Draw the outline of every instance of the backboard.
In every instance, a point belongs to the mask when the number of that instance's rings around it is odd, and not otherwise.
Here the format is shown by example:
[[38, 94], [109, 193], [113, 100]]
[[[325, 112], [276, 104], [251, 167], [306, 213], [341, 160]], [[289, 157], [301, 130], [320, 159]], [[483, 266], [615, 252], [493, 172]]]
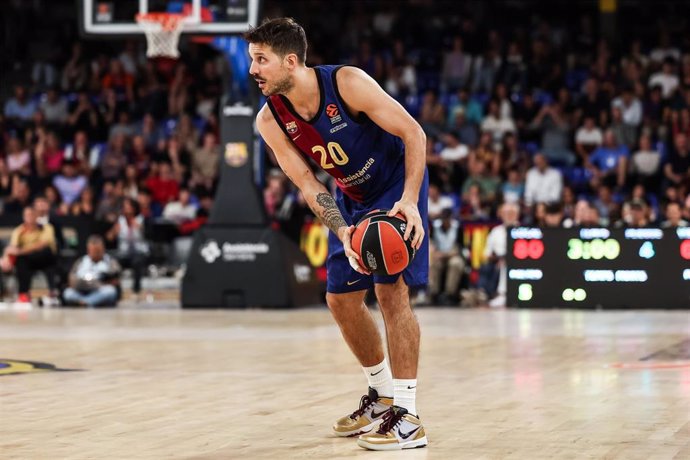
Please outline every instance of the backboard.
[[136, 35], [142, 35], [143, 31], [137, 23], [135, 18], [137, 14], [160, 12], [181, 13], [187, 16], [182, 33], [201, 35], [218, 35], [242, 33], [251, 25], [257, 26], [260, 0], [77, 0], [79, 8], [79, 20], [81, 33], [86, 37], [99, 38]]

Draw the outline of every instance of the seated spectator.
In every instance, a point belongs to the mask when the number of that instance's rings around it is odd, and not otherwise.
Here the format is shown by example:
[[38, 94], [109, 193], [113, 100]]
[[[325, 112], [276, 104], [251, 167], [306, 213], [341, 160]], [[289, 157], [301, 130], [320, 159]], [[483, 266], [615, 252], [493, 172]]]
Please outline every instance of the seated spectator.
[[611, 112], [611, 121], [609, 128], [614, 134], [619, 143], [625, 146], [629, 149], [631, 149], [635, 146], [637, 139], [637, 127], [627, 123], [624, 121], [621, 109], [617, 107], [612, 107]]
[[495, 149], [499, 149], [505, 133], [516, 133], [516, 127], [512, 118], [506, 117], [501, 113], [499, 102], [496, 100], [490, 100], [488, 107], [488, 112], [481, 124], [481, 128], [482, 132], [487, 132], [491, 134]]
[[154, 148], [162, 138], [164, 140], [164, 134], [162, 130], [158, 125], [154, 116], [150, 113], [146, 113], [140, 122], [136, 126], [134, 132], [135, 139], [140, 135], [144, 141], [146, 148], [150, 150]]
[[118, 262], [105, 252], [104, 239], [99, 235], [91, 235], [87, 242], [87, 254], [78, 259], [73, 265], [69, 275], [69, 285], [63, 292], [64, 305], [73, 305], [93, 307], [115, 306], [118, 300], [121, 268]]
[[495, 175], [499, 175], [502, 168], [502, 160], [501, 156], [494, 146], [491, 134], [487, 132], [482, 132], [479, 142], [476, 148], [472, 151], [468, 157], [468, 167], [470, 171], [475, 167], [477, 162], [481, 162], [485, 163], [488, 169]]
[[665, 220], [661, 224], [661, 228], [667, 228], [686, 227], [690, 225], [687, 220], [683, 219], [682, 209], [680, 204], [676, 202], [668, 202], [665, 207]]
[[542, 153], [537, 153], [533, 158], [534, 165], [527, 173], [525, 183], [525, 205], [530, 206], [536, 203], [550, 203], [560, 201], [563, 187], [563, 179], [560, 171], [549, 166], [547, 158]]
[[611, 108], [618, 108], [621, 112], [621, 117], [623, 122], [628, 125], [637, 128], [642, 122], [643, 109], [642, 104], [635, 94], [632, 87], [626, 86], [622, 89], [622, 94], [614, 99], [611, 104]]
[[490, 217], [491, 207], [482, 197], [480, 184], [474, 183], [469, 186], [465, 194], [463, 194], [460, 212], [463, 221], [477, 221], [486, 220]]
[[413, 63], [408, 59], [403, 40], [397, 39], [394, 43], [391, 57], [386, 62], [386, 70], [387, 78], [384, 86], [387, 92], [396, 98], [404, 97], [410, 94], [415, 94], [417, 89], [417, 78], [416, 69]]
[[663, 99], [669, 99], [675, 91], [679, 84], [679, 79], [675, 72], [675, 65], [676, 61], [671, 57], [666, 57], [663, 62], [661, 71], [650, 76], [648, 86], [652, 88], [657, 85], [661, 86], [662, 92]]
[[66, 123], [69, 115], [67, 101], [58, 91], [55, 87], [51, 87], [46, 93], [46, 97], [40, 104], [40, 110], [44, 113], [46, 122], [51, 125], [61, 125]]
[[550, 203], [545, 206], [544, 226], [550, 228], [561, 228], [565, 225], [563, 224], [564, 218], [563, 209], [560, 203]]
[[661, 159], [661, 153], [652, 147], [649, 135], [644, 134], [639, 137], [639, 148], [632, 156], [630, 163], [630, 170], [633, 183], [640, 183], [651, 189], [655, 189], [659, 186]]
[[[465, 263], [460, 252], [460, 245], [461, 229], [460, 222], [452, 216], [452, 210], [447, 208], [441, 212], [441, 217], [433, 221], [432, 226], [431, 242], [432, 246], [429, 279], [429, 292], [434, 302], [443, 305], [457, 304], [459, 290]], [[443, 295], [441, 293], [443, 279]]]
[[19, 174], [23, 176], [29, 176], [31, 173], [31, 154], [28, 149], [25, 149], [21, 140], [15, 137], [10, 137], [7, 143], [6, 160], [8, 169], [10, 174]]
[[668, 162], [664, 165], [664, 176], [668, 186], [677, 186], [685, 184], [686, 188], [690, 182], [690, 146], [688, 146], [687, 137], [684, 133], [680, 132], [674, 136], [674, 148], [670, 153]]
[[445, 169], [448, 176], [449, 182], [453, 189], [457, 189], [465, 178], [469, 151], [466, 145], [461, 144], [456, 134], [453, 132], [441, 135], [444, 145], [445, 145], [439, 153], [440, 161], [439, 166]]
[[444, 54], [441, 75], [441, 79], [443, 87], [447, 92], [454, 92], [468, 84], [472, 65], [472, 56], [466, 53], [463, 48], [463, 40], [461, 36], [456, 36], [453, 38], [452, 49]]
[[203, 145], [194, 151], [192, 158], [190, 187], [200, 186], [209, 191], [213, 189], [213, 184], [218, 174], [220, 150], [217, 144], [216, 136], [211, 132], [207, 132], [203, 138]]
[[106, 238], [110, 241], [115, 241], [117, 245], [115, 256], [120, 263], [125, 267], [132, 268], [134, 277], [133, 290], [138, 297], [141, 290], [141, 281], [143, 277], [150, 249], [147, 241], [145, 238], [145, 223], [144, 218], [140, 213], [140, 208], [138, 202], [127, 197], [123, 202], [122, 210], [120, 215], [115, 223], [107, 233]]
[[453, 201], [450, 197], [442, 195], [438, 186], [430, 183], [428, 193], [428, 218], [430, 222], [441, 217], [441, 214], [444, 209], [452, 209], [454, 205]]
[[100, 115], [97, 109], [91, 102], [88, 92], [84, 91], [79, 91], [77, 98], [77, 102], [73, 109], [71, 110], [67, 120], [68, 125], [75, 131], [85, 131], [90, 135], [99, 131], [101, 127], [101, 120]]
[[61, 224], [57, 221], [57, 216], [51, 208], [50, 203], [45, 195], [39, 195], [34, 198], [33, 207], [36, 214], [36, 220], [37, 224], [42, 226], [51, 225], [53, 228], [53, 232], [55, 236], [57, 251], [64, 247], [64, 241]]
[[462, 87], [457, 94], [457, 101], [451, 104], [448, 110], [448, 126], [451, 127], [456, 126], [456, 122], [455, 117], [461, 112], [463, 113], [467, 123], [477, 126], [482, 122], [483, 116], [483, 107], [478, 101], [470, 97], [468, 90]]
[[132, 147], [129, 153], [129, 164], [133, 164], [136, 168], [137, 174], [140, 177], [146, 177], [149, 173], [151, 169], [151, 153], [145, 142], [144, 137], [140, 135], [135, 135], [132, 139]]
[[179, 182], [173, 175], [172, 168], [170, 164], [166, 162], [158, 163], [158, 175], [152, 175], [146, 182], [146, 187], [151, 191], [153, 200], [156, 203], [162, 208], [168, 203], [176, 198], [179, 193]]
[[562, 113], [562, 109], [559, 103], [545, 104], [531, 123], [529, 128], [540, 130], [542, 134], [541, 143], [542, 151], [551, 163], [557, 162], [557, 163], [569, 166], [574, 165], [576, 159], [574, 154], [570, 149], [570, 138], [571, 134], [569, 121], [566, 116]]
[[492, 228], [487, 238], [486, 245], [484, 251], [484, 262], [480, 269], [480, 274], [478, 284], [479, 289], [490, 299], [489, 306], [494, 307], [504, 307], [506, 303], [507, 281], [507, 274], [505, 264], [505, 258], [507, 250], [507, 227], [512, 226], [519, 225], [519, 206], [514, 203], [503, 203], [498, 214], [502, 224]]
[[168, 202], [163, 211], [163, 218], [172, 222], [179, 224], [194, 219], [197, 211], [197, 207], [191, 203], [191, 194], [188, 188], [182, 187], [179, 191], [179, 195], [177, 200]]
[[423, 97], [418, 120], [419, 123], [428, 136], [436, 136], [443, 130], [445, 119], [444, 106], [439, 102], [437, 94], [431, 90], [425, 92]]
[[28, 205], [23, 211], [23, 223], [14, 229], [11, 235], [9, 244], [5, 249], [0, 264], [1, 271], [6, 273], [15, 268], [18, 282], [18, 302], [31, 302], [30, 288], [33, 275], [36, 271], [40, 270], [45, 272], [51, 296], [56, 296], [55, 286], [54, 271], [56, 260], [57, 245], [54, 230], [51, 224], [41, 225], [37, 223], [35, 210]]
[[73, 143], [65, 145], [64, 156], [65, 161], [74, 161], [80, 171], [89, 177], [91, 173], [91, 168], [99, 166], [101, 151], [97, 146], [92, 146], [89, 141], [88, 134], [84, 131], [77, 131], [74, 135]]
[[590, 157], [586, 167], [591, 171], [593, 177], [590, 183], [592, 188], [596, 189], [602, 184], [613, 186], [620, 188], [624, 186], [626, 181], [627, 164], [629, 153], [627, 147], [618, 143], [613, 131], [607, 130], [604, 136], [604, 141], [603, 145], [595, 150]]
[[14, 97], [10, 98], [5, 104], [4, 109], [4, 114], [7, 119], [19, 126], [28, 123], [37, 109], [37, 104], [30, 98], [28, 96], [26, 87], [22, 85], [16, 85], [14, 89]]
[[120, 134], [112, 138], [107, 147], [101, 159], [100, 166], [100, 172], [103, 180], [115, 180], [121, 177], [128, 162], [128, 158], [125, 152], [126, 135]]
[[597, 191], [597, 198], [593, 201], [592, 205], [596, 207], [600, 217], [600, 221], [602, 225], [607, 226], [617, 220], [620, 215], [620, 209], [619, 204], [614, 201], [611, 188], [605, 185], [601, 185]]
[[603, 143], [603, 134], [600, 128], [595, 123], [595, 119], [590, 116], [585, 117], [583, 126], [577, 130], [575, 138], [575, 149], [581, 160], [582, 164], [585, 164], [588, 159], [590, 154]]
[[644, 200], [636, 198], [629, 202], [627, 202], [623, 205], [622, 214], [622, 218], [614, 224], [617, 227], [642, 228], [651, 226], [650, 211], [649, 207]]
[[60, 142], [57, 136], [54, 132], [49, 132], [44, 135], [40, 136], [34, 152], [35, 158], [35, 163], [36, 171], [40, 177], [52, 176], [60, 172], [64, 158], [64, 152], [60, 146]]
[[96, 207], [95, 216], [96, 220], [114, 223], [120, 213], [120, 212], [124, 198], [123, 183], [122, 181], [106, 181], [103, 186], [101, 197]]
[[486, 162], [480, 161], [476, 161], [473, 166], [470, 166], [470, 177], [463, 182], [462, 193], [463, 200], [465, 198], [470, 187], [475, 184], [479, 186], [481, 193], [481, 199], [485, 202], [492, 202], [496, 198], [501, 182], [499, 177], [492, 175], [487, 166]]
[[502, 184], [502, 193], [503, 201], [514, 203], [521, 203], [525, 189], [525, 185], [519, 170], [516, 168], [511, 168], [508, 172], [507, 181]]
[[108, 71], [103, 77], [101, 81], [102, 88], [115, 90], [118, 96], [126, 98], [129, 101], [134, 101], [134, 77], [126, 72], [121, 62], [116, 58], [112, 58], [109, 63]]
[[527, 91], [522, 97], [521, 101], [516, 106], [514, 112], [514, 118], [518, 132], [518, 138], [525, 142], [539, 142], [540, 140], [539, 132], [537, 127], [532, 127], [531, 123], [536, 117], [540, 110], [532, 93]]
[[88, 180], [86, 176], [82, 174], [78, 174], [77, 163], [72, 161], [65, 161], [62, 165], [62, 172], [54, 177], [52, 183], [59, 192], [62, 202], [68, 207], [78, 200], [83, 191], [88, 186]]
[[27, 180], [19, 178], [18, 176], [14, 176], [12, 187], [12, 192], [9, 198], [4, 203], [4, 214], [13, 214], [18, 215], [22, 213], [25, 208], [31, 205], [31, 191]]
[[455, 112], [454, 121], [450, 129], [454, 133], [461, 144], [473, 147], [477, 145], [479, 137], [479, 131], [477, 125], [467, 120], [464, 108], [460, 107]]

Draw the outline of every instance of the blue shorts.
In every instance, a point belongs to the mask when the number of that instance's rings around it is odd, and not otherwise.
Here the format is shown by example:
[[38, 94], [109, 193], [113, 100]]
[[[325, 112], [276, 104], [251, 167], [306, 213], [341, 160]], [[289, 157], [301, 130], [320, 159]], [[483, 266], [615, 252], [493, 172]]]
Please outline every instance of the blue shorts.
[[[392, 275], [367, 275], [359, 273], [352, 269], [346, 256], [341, 242], [334, 233], [329, 232], [329, 254], [327, 260], [327, 293], [344, 293], [364, 290], [372, 287], [374, 283], [381, 284], [391, 284], [396, 282], [400, 274]], [[418, 207], [425, 231], [425, 236], [421, 246], [410, 264], [402, 273], [405, 282], [410, 288], [428, 285], [429, 257], [428, 201], [428, 175], [426, 171], [419, 195]], [[405, 182], [401, 180], [395, 183], [373, 202], [366, 205], [356, 202], [345, 195], [338, 189], [336, 193], [336, 202], [347, 224], [354, 225], [367, 213], [376, 209], [390, 209], [402, 196]]]

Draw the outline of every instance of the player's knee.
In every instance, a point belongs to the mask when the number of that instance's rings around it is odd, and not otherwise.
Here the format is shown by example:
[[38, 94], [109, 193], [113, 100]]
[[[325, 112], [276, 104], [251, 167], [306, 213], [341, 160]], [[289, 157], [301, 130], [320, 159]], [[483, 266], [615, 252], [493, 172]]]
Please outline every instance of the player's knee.
[[396, 284], [384, 285], [378, 285], [376, 289], [376, 295], [380, 308], [387, 314], [396, 314], [410, 309], [409, 296], [407, 286], [403, 283], [394, 283]]

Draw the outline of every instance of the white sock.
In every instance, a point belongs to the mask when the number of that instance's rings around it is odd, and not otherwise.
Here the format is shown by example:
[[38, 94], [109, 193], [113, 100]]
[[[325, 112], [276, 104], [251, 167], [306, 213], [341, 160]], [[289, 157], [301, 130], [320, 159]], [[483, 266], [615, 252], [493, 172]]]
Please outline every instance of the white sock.
[[381, 397], [386, 397], [390, 398], [393, 397], [393, 383], [391, 371], [385, 356], [384, 360], [380, 363], [374, 366], [368, 367], [363, 367], [363, 370], [367, 378], [369, 386], [376, 390], [380, 398]]
[[417, 379], [393, 379], [394, 393], [394, 405], [404, 408], [411, 414], [417, 416], [416, 405], [416, 395]]

